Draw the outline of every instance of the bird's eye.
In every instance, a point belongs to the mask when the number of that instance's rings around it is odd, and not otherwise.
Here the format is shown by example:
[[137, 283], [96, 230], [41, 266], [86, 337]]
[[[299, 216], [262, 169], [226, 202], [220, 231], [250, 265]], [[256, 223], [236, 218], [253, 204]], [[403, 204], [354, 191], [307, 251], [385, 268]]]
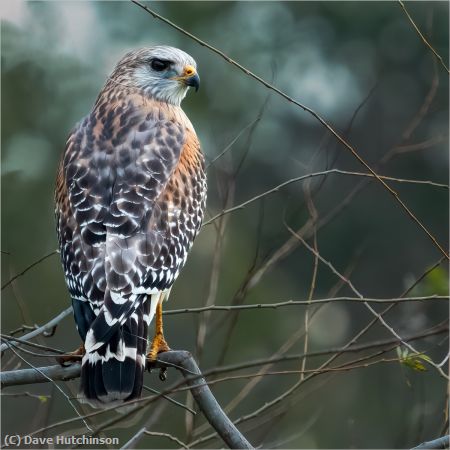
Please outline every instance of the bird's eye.
[[152, 69], [159, 72], [164, 70], [168, 68], [170, 64], [169, 61], [166, 61], [158, 59], [152, 59], [150, 64]]

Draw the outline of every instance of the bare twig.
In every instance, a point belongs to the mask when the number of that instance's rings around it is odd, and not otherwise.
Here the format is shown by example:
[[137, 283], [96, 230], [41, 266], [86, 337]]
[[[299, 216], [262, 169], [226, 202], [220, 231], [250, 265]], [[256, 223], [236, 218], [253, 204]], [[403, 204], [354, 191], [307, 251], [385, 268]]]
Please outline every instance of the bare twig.
[[[307, 377], [302, 380], [300, 380], [283, 393], [254, 411], [241, 417], [233, 422], [237, 425], [252, 419], [267, 411], [271, 408], [279, 404], [285, 399], [292, 395], [299, 387], [312, 378], [323, 372], [326, 367], [339, 356], [344, 353], [359, 351], [369, 348], [373, 348], [375, 343], [358, 345], [353, 345], [361, 335], [365, 333], [365, 330], [363, 330], [359, 333], [343, 347], [338, 350], [331, 352], [332, 356], [324, 363], [320, 365], [318, 369]], [[191, 443], [191, 447], [208, 441], [215, 438], [216, 434], [214, 432]], [[300, 359], [306, 356], [319, 356], [319, 353], [325, 354], [322, 352], [315, 352], [308, 355], [294, 355], [298, 358], [285, 357], [278, 360], [285, 360]], [[232, 366], [224, 367], [221, 368], [221, 373], [232, 370], [236, 370], [236, 365]], [[440, 332], [441, 326], [434, 328], [426, 333], [436, 334], [436, 331]], [[246, 364], [242, 364], [239, 369], [253, 366], [253, 362]], [[385, 345], [393, 344], [394, 340], [389, 340], [383, 341]], [[413, 340], [409, 338], [403, 339], [407, 341]], [[373, 323], [377, 319], [373, 319]], [[444, 327], [448, 329], [448, 325]], [[425, 337], [423, 333], [421, 337]], [[276, 359], [272, 359], [272, 361], [276, 361]]]
[[[62, 320], [66, 317], [71, 314], [72, 310], [71, 306], [60, 313], [55, 317], [45, 324], [37, 328], [31, 332], [21, 337], [20, 340], [15, 339], [20, 342], [29, 340], [54, 328]], [[0, 347], [0, 352], [4, 351], [8, 348], [8, 344], [2, 344]]]
[[398, 0], [399, 3], [401, 7], [405, 13], [408, 19], [423, 42], [431, 51], [444, 68], [447, 72], [448, 73], [450, 74], [450, 73], [449, 69], [444, 62], [442, 57], [438, 54], [431, 44], [429, 43], [413, 20], [406, 8], [402, 0]]
[[[257, 195], [242, 203], [231, 208], [224, 210], [205, 222], [204, 226], [208, 225], [224, 215], [244, 208], [250, 204], [280, 190], [289, 185], [300, 181], [307, 180], [314, 177], [325, 176], [332, 174], [336, 174], [356, 176], [374, 178], [374, 175], [368, 173], [354, 172], [337, 169], [330, 169], [323, 171], [317, 172], [304, 175], [290, 179], [262, 193]], [[378, 175], [380, 178], [401, 183], [420, 184], [430, 185], [445, 189], [449, 189], [448, 185], [425, 180], [412, 180], [390, 177]]]
[[35, 373], [37, 373], [41, 376], [47, 381], [51, 382], [56, 389], [64, 396], [77, 415], [83, 422], [87, 429], [91, 431], [92, 430], [87, 422], [84, 417], [82, 417], [75, 405], [71, 399], [57, 383], [46, 373], [41, 371], [40, 367], [36, 367], [28, 361], [15, 351], [12, 344], [8, 343], [10, 345], [11, 349], [15, 355], [29, 366], [32, 368], [27, 370], [31, 370]]
[[[289, 300], [284, 302], [242, 305], [212, 305], [203, 307], [178, 309], [174, 310], [167, 310], [162, 313], [165, 315], [172, 315], [188, 313], [200, 313], [210, 311], [225, 311], [242, 310], [265, 309], [274, 309], [289, 306], [306, 306], [310, 305], [310, 300]], [[327, 303], [340, 302], [354, 302], [361, 303], [366, 302], [380, 304], [400, 303], [420, 301], [443, 300], [448, 300], [450, 296], [432, 295], [430, 296], [397, 298], [385, 299], [381, 299], [353, 297], [336, 297], [320, 299], [316, 299], [313, 301], [314, 305]]]
[[[167, 408], [167, 403], [161, 403], [153, 408], [152, 407], [152, 412], [148, 419], [143, 426], [120, 448], [123, 449], [134, 449], [138, 447], [138, 443], [144, 438], [146, 431], [153, 428], [160, 418], [163, 412]], [[138, 404], [136, 411], [140, 408], [142, 412], [145, 410], [146, 406], [139, 407]], [[164, 399], [167, 396], [163, 395]]]
[[171, 403], [184, 409], [188, 412], [193, 415], [196, 415], [196, 412], [191, 408], [182, 403], [177, 401], [178, 400], [173, 399], [167, 395], [163, 394], [155, 389], [149, 387], [144, 385], [143, 388], [147, 391], [151, 392], [155, 394], [160, 395], [165, 399]]
[[33, 398], [37, 399], [41, 401], [47, 401], [52, 396], [45, 394], [35, 394], [28, 392], [7, 393], [1, 392], [0, 396], [5, 397], [26, 397]]
[[170, 434], [166, 433], [155, 432], [146, 430], [143, 433], [146, 435], [150, 436], [165, 437], [173, 441], [182, 447], [187, 449], [188, 448], [187, 444], [184, 443], [174, 436]]
[[21, 272], [19, 273], [14, 276], [1, 287], [1, 290], [3, 290], [19, 277], [23, 275], [31, 269], [46, 259], [58, 253], [58, 250], [55, 250], [42, 257], [28, 266]]
[[259, 114], [258, 116], [243, 128], [231, 141], [222, 151], [209, 162], [206, 166], [207, 169], [211, 166], [215, 164], [215, 162], [224, 156], [234, 145], [239, 139], [247, 130], [251, 128], [262, 118]]
[[[309, 212], [313, 230], [313, 245], [316, 252], [318, 255], [317, 223], [319, 215], [316, 207], [314, 203], [313, 196], [311, 192], [311, 178], [303, 184], [303, 189], [306, 200], [307, 206]], [[311, 303], [315, 292], [319, 262], [318, 256], [314, 254], [313, 267], [313, 272], [308, 297], [308, 301]], [[309, 305], [305, 308], [304, 323], [304, 341], [303, 352], [306, 354], [308, 350], [309, 338], [310, 316], [310, 310]], [[299, 378], [304, 379], [304, 372], [306, 368], [306, 363], [307, 359], [306, 357], [301, 360], [301, 368], [302, 372]], [[354, 114], [355, 118], [358, 110], [357, 109]]]
[[[219, 221], [216, 234], [216, 239], [214, 248], [212, 266], [208, 294], [205, 303], [205, 307], [211, 306], [216, 298], [219, 283], [221, 262], [222, 248], [224, 241], [225, 232], [228, 221], [226, 217], [222, 217]], [[199, 361], [201, 360], [204, 344], [206, 337], [209, 320], [209, 316], [207, 313], [200, 321], [197, 329], [196, 346], [196, 350], [195, 354]], [[232, 204], [234, 196], [234, 182], [225, 193], [224, 206]]]
[[[298, 234], [286, 224], [287, 229], [295, 236], [299, 239], [306, 248], [319, 258], [319, 260], [330, 268], [332, 272], [345, 282], [356, 295], [360, 297], [361, 300], [369, 310], [389, 332], [402, 342], [408, 349], [414, 353], [420, 353], [409, 344], [407, 342], [403, 342], [401, 336], [396, 332], [394, 328], [387, 323], [382, 314], [379, 314], [368, 302], [364, 301], [363, 295], [358, 291], [350, 280], [345, 278], [333, 265], [331, 262], [325, 259], [318, 253]], [[442, 377], [449, 379], [448, 375], [444, 372], [440, 366], [430, 359], [428, 362], [437, 370]]]

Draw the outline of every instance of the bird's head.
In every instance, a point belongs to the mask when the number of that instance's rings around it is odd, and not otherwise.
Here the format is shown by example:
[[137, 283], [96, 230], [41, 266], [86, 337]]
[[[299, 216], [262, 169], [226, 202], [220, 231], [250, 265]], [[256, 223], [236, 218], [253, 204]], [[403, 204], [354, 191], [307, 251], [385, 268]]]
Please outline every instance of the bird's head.
[[128, 53], [119, 61], [110, 77], [111, 81], [123, 86], [137, 89], [147, 96], [156, 100], [179, 105], [186, 95], [189, 87], [193, 87], [198, 91], [200, 79], [197, 73], [195, 60], [188, 54], [177, 48], [166, 46], [154, 46], [133, 51]]

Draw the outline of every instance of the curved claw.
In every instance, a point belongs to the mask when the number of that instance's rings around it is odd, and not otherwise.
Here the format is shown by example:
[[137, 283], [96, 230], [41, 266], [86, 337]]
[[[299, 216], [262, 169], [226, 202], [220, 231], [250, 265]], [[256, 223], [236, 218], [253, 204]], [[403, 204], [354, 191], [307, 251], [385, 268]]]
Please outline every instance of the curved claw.
[[168, 368], [164, 367], [160, 369], [159, 378], [163, 382], [167, 380], [167, 369]]
[[64, 367], [70, 365], [71, 363], [80, 361], [83, 356], [84, 356], [85, 352], [84, 344], [80, 344], [82, 345], [76, 350], [65, 355], [63, 355], [56, 357], [56, 361], [62, 366]]

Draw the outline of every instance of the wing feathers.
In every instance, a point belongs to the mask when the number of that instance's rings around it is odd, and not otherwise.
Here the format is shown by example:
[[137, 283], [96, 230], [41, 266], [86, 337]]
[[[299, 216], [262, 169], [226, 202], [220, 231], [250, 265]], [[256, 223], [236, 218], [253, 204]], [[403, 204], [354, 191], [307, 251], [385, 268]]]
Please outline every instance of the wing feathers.
[[[169, 289], [186, 259], [187, 253], [201, 224], [205, 199], [206, 184], [202, 157], [194, 155], [199, 152], [199, 145], [191, 126], [181, 109], [154, 102], [144, 107], [129, 101], [113, 104], [100, 98], [96, 109], [77, 127], [69, 138], [58, 178], [57, 215], [61, 254], [68, 286], [73, 297], [88, 301], [92, 308], [86, 311], [77, 307], [76, 319], [79, 324], [80, 334], [85, 341], [86, 355], [83, 361], [83, 389], [87, 397], [99, 401], [122, 399], [140, 392], [147, 340], [146, 336], [148, 324], [154, 314], [161, 291]], [[113, 378], [116, 372], [119, 380]]]

